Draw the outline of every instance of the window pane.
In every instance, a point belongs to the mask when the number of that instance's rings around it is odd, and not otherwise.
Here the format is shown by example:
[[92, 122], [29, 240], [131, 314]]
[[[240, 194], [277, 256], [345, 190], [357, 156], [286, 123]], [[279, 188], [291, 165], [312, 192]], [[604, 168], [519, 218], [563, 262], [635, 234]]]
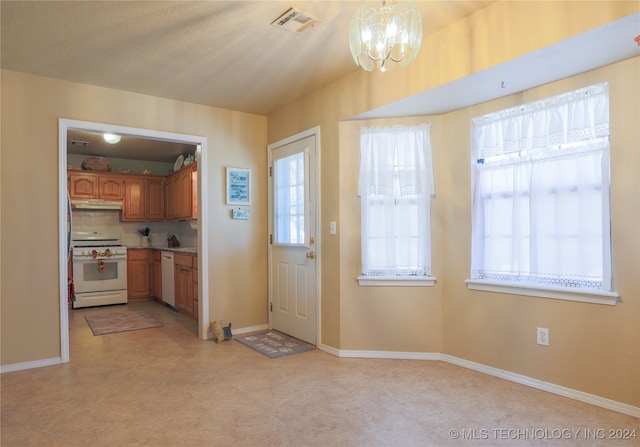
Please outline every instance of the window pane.
[[305, 164], [304, 153], [302, 152], [274, 161], [274, 189], [275, 211], [275, 243], [284, 244], [304, 244], [306, 239], [305, 231], [306, 205], [305, 199], [306, 195], [305, 186]]

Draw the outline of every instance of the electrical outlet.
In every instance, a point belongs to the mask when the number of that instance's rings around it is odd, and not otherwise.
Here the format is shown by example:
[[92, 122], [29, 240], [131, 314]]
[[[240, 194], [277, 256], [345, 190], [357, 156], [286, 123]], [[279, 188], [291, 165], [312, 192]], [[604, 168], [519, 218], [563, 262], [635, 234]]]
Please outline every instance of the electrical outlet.
[[537, 343], [540, 345], [549, 346], [549, 332], [548, 328], [542, 328], [538, 327], [537, 330]]

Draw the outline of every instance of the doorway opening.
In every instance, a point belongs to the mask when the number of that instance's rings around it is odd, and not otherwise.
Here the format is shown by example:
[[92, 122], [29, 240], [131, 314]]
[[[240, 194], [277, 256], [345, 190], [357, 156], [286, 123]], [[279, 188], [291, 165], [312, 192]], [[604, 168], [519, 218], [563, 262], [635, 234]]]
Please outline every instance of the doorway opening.
[[68, 218], [71, 212], [68, 198], [67, 171], [68, 160], [67, 153], [67, 138], [70, 131], [109, 133], [125, 136], [165, 142], [193, 145], [197, 147], [198, 160], [197, 191], [198, 203], [197, 226], [197, 248], [199, 253], [198, 260], [198, 292], [199, 296], [198, 323], [198, 337], [207, 340], [209, 324], [208, 269], [208, 259], [205, 248], [208, 244], [208, 236], [206, 231], [208, 210], [206, 169], [207, 163], [207, 137], [168, 132], [59, 118], [59, 168], [59, 267], [60, 329], [61, 363], [69, 362], [69, 349], [68, 268], [68, 257], [70, 246], [70, 222]]

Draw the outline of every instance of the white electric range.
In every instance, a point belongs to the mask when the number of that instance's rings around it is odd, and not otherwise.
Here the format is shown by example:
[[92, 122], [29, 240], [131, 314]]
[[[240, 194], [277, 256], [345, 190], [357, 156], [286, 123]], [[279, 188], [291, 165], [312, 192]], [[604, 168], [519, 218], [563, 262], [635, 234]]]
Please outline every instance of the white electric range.
[[74, 285], [76, 298], [72, 303], [72, 308], [77, 308], [127, 303], [127, 248], [121, 244], [120, 233], [109, 229], [93, 229], [87, 230], [72, 231], [72, 256]]

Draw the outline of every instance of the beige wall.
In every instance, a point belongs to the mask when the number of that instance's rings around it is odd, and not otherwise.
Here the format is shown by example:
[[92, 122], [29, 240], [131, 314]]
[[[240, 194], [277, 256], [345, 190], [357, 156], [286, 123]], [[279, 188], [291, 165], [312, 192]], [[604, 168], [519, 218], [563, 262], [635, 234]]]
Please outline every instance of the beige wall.
[[[439, 177], [446, 183], [439, 185], [445, 207], [444, 230], [443, 321], [444, 352], [454, 356], [637, 406], [640, 402], [640, 253], [640, 162], [638, 117], [640, 113], [640, 57], [632, 59], [501, 99], [447, 114], [442, 117], [446, 146], [442, 148], [443, 160]], [[604, 81], [609, 81], [611, 120], [611, 208], [614, 288], [622, 296], [617, 305], [612, 306], [527, 297], [467, 290], [464, 281], [470, 275], [470, 134], [459, 129], [469, 129], [472, 117], [551, 96]], [[536, 345], [536, 327], [547, 327], [550, 332], [550, 347]]]
[[[201, 255], [208, 256], [209, 270], [210, 319], [230, 320], [236, 328], [265, 324], [267, 320], [266, 188], [259, 185], [266, 185], [266, 117], [254, 115], [12, 72], [2, 70], [1, 233], [2, 260], [1, 267], [1, 364], [5, 365], [60, 357], [58, 238], [58, 118], [63, 118], [204, 136], [208, 139], [207, 166], [199, 167], [208, 179], [209, 223], [207, 231], [209, 244]], [[229, 209], [224, 203], [224, 166], [252, 168], [254, 187], [250, 221], [230, 220]], [[251, 281], [245, 277], [246, 265], [251, 266]]]
[[442, 282], [439, 275], [443, 272], [443, 239], [442, 216], [443, 205], [439, 184], [436, 184], [436, 193], [431, 202], [432, 273], [437, 279], [435, 287], [383, 287], [359, 286], [356, 279], [361, 273], [360, 199], [357, 194], [358, 175], [360, 159], [360, 128], [366, 126], [382, 127], [397, 124], [411, 126], [421, 124], [431, 124], [431, 140], [433, 148], [434, 175], [438, 181], [444, 146], [441, 136], [441, 119], [437, 117], [413, 117], [406, 118], [340, 122], [340, 195], [341, 247], [340, 270], [342, 280], [340, 292], [343, 299], [341, 304], [342, 336], [341, 349], [442, 353]]
[[[633, 13], [640, 8], [635, 2], [500, 2], [425, 39], [420, 55], [409, 67], [385, 74], [356, 72], [268, 117], [269, 143], [317, 125], [321, 130], [322, 325], [322, 343], [339, 349], [431, 352], [435, 351], [640, 407], [640, 254], [638, 205], [640, 201], [638, 142], [640, 57], [486, 104], [423, 120], [433, 123], [435, 173], [437, 194], [434, 200], [434, 274], [438, 280], [434, 288], [381, 288], [359, 287], [355, 279], [360, 270], [359, 203], [356, 192], [358, 145], [355, 128], [360, 124], [344, 121], [364, 112], [469, 75]], [[468, 276], [470, 239], [469, 120], [476, 115], [603, 81], [611, 82], [612, 152], [612, 205], [615, 288], [623, 296], [617, 307], [471, 291], [463, 283]], [[535, 344], [535, 327], [549, 327], [552, 346], [545, 348]], [[327, 234], [330, 220], [338, 221], [338, 236]]]

